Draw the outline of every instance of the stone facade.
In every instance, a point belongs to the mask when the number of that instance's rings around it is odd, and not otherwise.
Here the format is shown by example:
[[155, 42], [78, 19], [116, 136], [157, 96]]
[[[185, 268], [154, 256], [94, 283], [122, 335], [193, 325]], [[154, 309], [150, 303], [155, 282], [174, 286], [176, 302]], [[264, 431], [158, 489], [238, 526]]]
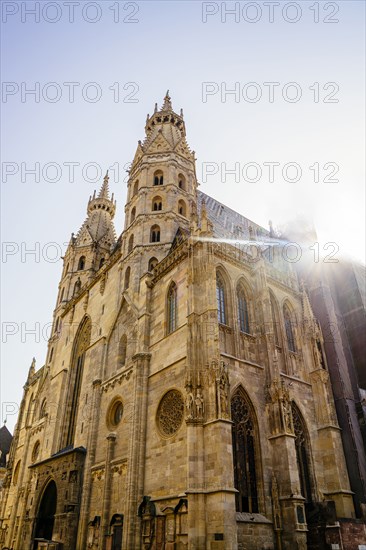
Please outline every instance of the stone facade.
[[129, 177], [124, 231], [117, 240], [113, 224], [115, 203], [109, 195], [107, 174], [99, 194], [89, 198], [87, 219], [76, 236], [72, 236], [64, 261], [45, 366], [36, 371], [34, 362], [30, 368], [10, 456], [1, 515], [3, 543], [15, 550], [41, 548], [43, 539], [55, 541], [65, 550], [209, 549], [214, 550], [306, 549], [310, 530], [319, 528], [311, 512], [322, 503], [333, 503], [336, 517], [354, 518], [354, 509], [323, 347], [323, 337], [304, 288], [299, 285], [294, 267], [268, 246], [259, 246], [256, 240], [272, 237], [268, 232], [198, 191], [195, 170], [195, 157], [186, 142], [183, 114], [174, 113], [168, 93], [162, 108], [147, 117], [145, 142], [138, 144]]

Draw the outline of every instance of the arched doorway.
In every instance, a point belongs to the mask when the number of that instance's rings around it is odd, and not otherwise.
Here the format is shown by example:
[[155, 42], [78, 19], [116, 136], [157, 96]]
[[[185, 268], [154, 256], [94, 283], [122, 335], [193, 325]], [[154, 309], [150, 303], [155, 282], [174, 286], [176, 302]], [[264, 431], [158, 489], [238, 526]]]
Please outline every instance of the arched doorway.
[[[57, 502], [57, 489], [56, 484], [53, 480], [48, 483], [41, 499], [37, 515], [35, 531], [34, 540], [41, 539], [52, 540], [53, 530], [56, 510]], [[35, 541], [35, 549], [37, 544]]]
[[124, 518], [122, 514], [115, 514], [112, 518], [110, 525], [112, 538], [111, 541], [111, 550], [121, 550], [122, 546], [123, 528], [123, 520]]

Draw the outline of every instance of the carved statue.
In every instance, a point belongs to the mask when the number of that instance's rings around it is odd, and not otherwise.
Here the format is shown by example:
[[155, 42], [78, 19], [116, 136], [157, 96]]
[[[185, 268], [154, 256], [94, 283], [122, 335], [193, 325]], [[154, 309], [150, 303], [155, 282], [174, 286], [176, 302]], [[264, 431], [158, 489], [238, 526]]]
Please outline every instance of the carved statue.
[[189, 393], [187, 393], [186, 403], [187, 413], [187, 418], [193, 418], [194, 416], [194, 397], [192, 392], [190, 388], [189, 389]]
[[216, 380], [217, 392], [217, 400], [219, 409], [218, 412], [219, 416], [224, 418], [228, 418], [229, 416], [228, 398], [229, 394], [229, 380], [228, 376], [227, 367], [224, 362], [221, 362], [219, 376]]
[[197, 418], [202, 418], [204, 413], [204, 403], [203, 398], [200, 392], [200, 390], [198, 387], [197, 392], [196, 398], [195, 400], [196, 410], [196, 414]]

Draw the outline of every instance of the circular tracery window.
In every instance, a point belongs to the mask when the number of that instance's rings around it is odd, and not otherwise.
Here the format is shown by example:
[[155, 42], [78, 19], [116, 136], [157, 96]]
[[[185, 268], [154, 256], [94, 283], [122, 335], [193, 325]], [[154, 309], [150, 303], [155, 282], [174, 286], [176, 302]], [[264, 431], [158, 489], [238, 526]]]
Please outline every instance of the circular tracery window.
[[184, 414], [184, 402], [182, 394], [177, 390], [169, 390], [163, 397], [160, 402], [157, 413], [157, 422], [160, 432], [165, 436], [172, 436], [177, 432], [183, 422]]

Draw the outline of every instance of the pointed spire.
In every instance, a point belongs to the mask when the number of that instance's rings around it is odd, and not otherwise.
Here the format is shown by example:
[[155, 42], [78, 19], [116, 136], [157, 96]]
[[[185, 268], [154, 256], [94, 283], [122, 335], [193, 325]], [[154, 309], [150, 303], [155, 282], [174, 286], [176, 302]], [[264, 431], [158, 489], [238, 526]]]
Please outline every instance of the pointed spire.
[[33, 377], [35, 373], [35, 369], [36, 361], [34, 357], [33, 357], [31, 365], [29, 369], [28, 376], [28, 381]]
[[164, 98], [164, 102], [163, 104], [162, 111], [170, 111], [174, 110], [172, 108], [171, 98], [169, 95], [169, 91], [168, 89]]
[[107, 200], [109, 200], [109, 179], [108, 170], [107, 170], [102, 186], [98, 195], [98, 198], [103, 198]]

